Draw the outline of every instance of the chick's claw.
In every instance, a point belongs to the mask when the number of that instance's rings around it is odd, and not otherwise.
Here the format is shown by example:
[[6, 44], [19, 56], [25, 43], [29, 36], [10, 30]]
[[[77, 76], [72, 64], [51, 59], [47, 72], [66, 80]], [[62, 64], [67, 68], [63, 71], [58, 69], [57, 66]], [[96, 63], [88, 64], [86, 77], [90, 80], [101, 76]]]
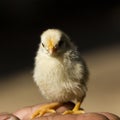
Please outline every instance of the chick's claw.
[[57, 112], [53, 109], [45, 108], [41, 109], [40, 109], [35, 112], [32, 116], [31, 118], [33, 119], [34, 118], [40, 116], [42, 116], [47, 113], [55, 113]]
[[82, 110], [78, 110], [74, 111], [72, 110], [68, 110], [64, 112], [63, 115], [70, 114], [81, 114], [86, 113]]
[[74, 108], [72, 109], [74, 110], [68, 110], [63, 113], [63, 115], [70, 114], [81, 114], [85, 113], [84, 110], [80, 110], [80, 102], [77, 102]]
[[39, 116], [42, 116], [47, 113], [56, 113], [56, 111], [54, 109], [60, 105], [60, 103], [52, 103], [45, 105], [41, 106], [38, 110], [34, 112], [31, 118], [32, 119]]

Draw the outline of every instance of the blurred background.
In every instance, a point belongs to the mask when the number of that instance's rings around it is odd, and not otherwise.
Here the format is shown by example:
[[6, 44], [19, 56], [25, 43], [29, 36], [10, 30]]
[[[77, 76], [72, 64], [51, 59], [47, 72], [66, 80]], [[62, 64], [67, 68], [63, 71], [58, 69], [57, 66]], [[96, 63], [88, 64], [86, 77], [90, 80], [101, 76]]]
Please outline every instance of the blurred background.
[[41, 96], [37, 87], [33, 81], [32, 75], [33, 71], [34, 63], [34, 59], [40, 40], [40, 34], [45, 30], [49, 28], [58, 28], [62, 30], [68, 34], [74, 42], [78, 45], [82, 55], [86, 61], [88, 65], [90, 72], [90, 80], [88, 84], [88, 91], [87, 96], [83, 104], [83, 108], [88, 112], [93, 112], [91, 111], [99, 112], [104, 111], [111, 112], [115, 114], [120, 115], [120, 54], [120, 2], [116, 0], [110, 0], [109, 2], [106, 0], [83, 1], [71, 0], [67, 1], [63, 0], [16, 0], [10, 0], [12, 1], [4, 0], [0, 0], [0, 112], [6, 112], [4, 111], [12, 112], [22, 107], [37, 104], [45, 101]]

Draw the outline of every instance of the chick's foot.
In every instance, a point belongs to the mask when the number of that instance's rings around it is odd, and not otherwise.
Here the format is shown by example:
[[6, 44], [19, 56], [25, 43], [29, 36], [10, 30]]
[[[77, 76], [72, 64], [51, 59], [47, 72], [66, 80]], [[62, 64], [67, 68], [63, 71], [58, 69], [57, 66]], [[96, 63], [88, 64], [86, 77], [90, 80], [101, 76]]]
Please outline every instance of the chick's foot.
[[52, 103], [45, 105], [41, 106], [38, 110], [35, 111], [31, 117], [31, 119], [36, 118], [34, 117], [42, 116], [47, 113], [56, 113], [55, 108], [61, 105], [60, 103]]
[[72, 110], [66, 110], [63, 114], [63, 115], [70, 114], [81, 114], [85, 113], [84, 110], [80, 110], [80, 102], [78, 102]]

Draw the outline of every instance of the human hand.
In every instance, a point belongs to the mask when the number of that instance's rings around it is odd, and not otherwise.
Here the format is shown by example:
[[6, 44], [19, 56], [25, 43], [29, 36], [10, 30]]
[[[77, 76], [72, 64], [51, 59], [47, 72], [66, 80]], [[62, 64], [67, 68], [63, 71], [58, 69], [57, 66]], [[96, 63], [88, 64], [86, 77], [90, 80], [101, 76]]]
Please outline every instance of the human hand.
[[[68, 103], [56, 109], [57, 113], [55, 114], [46, 114], [46, 115], [42, 117], [34, 118], [34, 120], [50, 120], [48, 119], [53, 120], [120, 120], [120, 118], [117, 116], [113, 114], [105, 112], [103, 113], [93, 113], [95, 112], [88, 113], [77, 115], [70, 115], [72, 114], [65, 115], [61, 115], [62, 112], [68, 109], [70, 109], [74, 106], [70, 103]], [[36, 106], [32, 106], [24, 108], [15, 112], [11, 114], [7, 113], [1, 113], [0, 116], [0, 120], [29, 120], [31, 116], [41, 105], [34, 105]]]

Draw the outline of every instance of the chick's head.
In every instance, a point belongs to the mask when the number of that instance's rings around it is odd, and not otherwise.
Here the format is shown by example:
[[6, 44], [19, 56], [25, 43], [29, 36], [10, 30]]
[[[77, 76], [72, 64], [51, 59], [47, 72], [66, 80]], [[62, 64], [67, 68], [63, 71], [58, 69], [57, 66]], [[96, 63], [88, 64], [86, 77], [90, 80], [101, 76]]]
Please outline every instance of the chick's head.
[[56, 29], [49, 29], [45, 31], [44, 31], [41, 36], [41, 39], [40, 48], [42, 51], [43, 52], [46, 54], [51, 55], [49, 56], [54, 56], [62, 54], [73, 46], [68, 36], [60, 30]]

